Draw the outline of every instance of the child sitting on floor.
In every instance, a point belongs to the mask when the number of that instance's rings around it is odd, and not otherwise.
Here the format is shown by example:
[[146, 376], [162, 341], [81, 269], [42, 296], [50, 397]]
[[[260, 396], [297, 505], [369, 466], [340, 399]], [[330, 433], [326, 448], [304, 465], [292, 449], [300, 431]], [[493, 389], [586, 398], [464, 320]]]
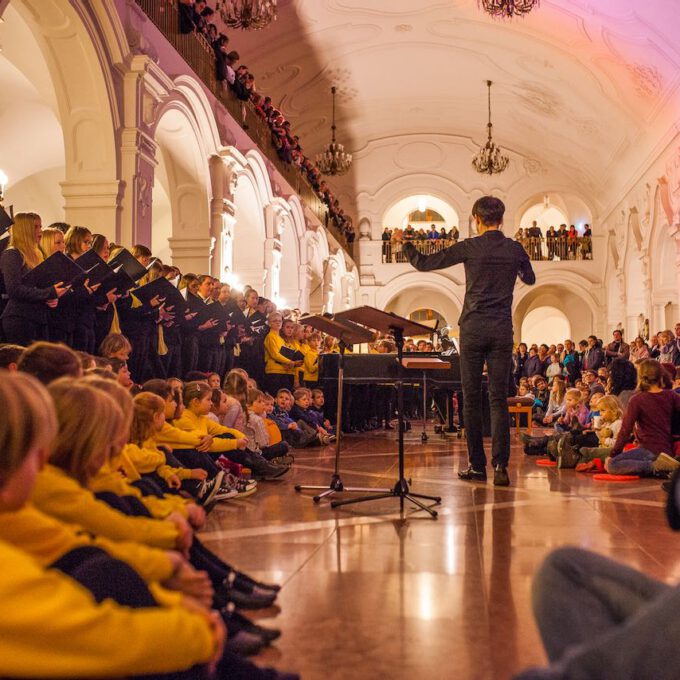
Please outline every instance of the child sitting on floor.
[[316, 430], [303, 421], [296, 422], [291, 416], [290, 412], [293, 405], [293, 397], [291, 392], [286, 389], [281, 389], [277, 392], [275, 405], [270, 417], [275, 421], [281, 432], [283, 439], [295, 448], [303, 448], [309, 446], [314, 446], [323, 443], [320, 435]]
[[303, 388], [297, 388], [293, 394], [295, 402], [291, 410], [291, 417], [297, 421], [303, 421], [315, 429], [321, 436], [323, 443], [327, 443], [325, 438], [328, 438], [328, 443], [333, 440], [334, 436], [332, 432], [328, 431], [319, 420], [317, 414], [311, 411], [312, 397], [311, 389]]
[[311, 392], [311, 404], [309, 408], [310, 413], [315, 417], [319, 424], [331, 434], [335, 434], [333, 426], [328, 418], [327, 420], [324, 413], [325, 397], [323, 391], [320, 389], [313, 389]]
[[264, 393], [256, 389], [248, 391], [248, 422], [246, 426], [246, 434], [248, 438], [248, 446], [250, 450], [258, 452], [268, 460], [278, 464], [291, 464], [295, 459], [288, 454], [289, 446], [285, 441], [280, 441], [276, 444], [271, 444], [268, 431], [265, 423], [267, 404]]
[[[680, 395], [669, 389], [665, 389], [666, 381], [664, 370], [658, 361], [651, 359], [645, 359], [638, 364], [638, 390], [629, 401], [617, 439], [604, 465], [610, 474], [628, 474], [644, 476], [666, 476], [680, 467], [680, 462], [670, 455], [673, 451], [672, 424], [673, 418], [680, 410]], [[638, 443], [635, 448], [625, 451], [624, 448], [634, 431]]]
[[580, 391], [576, 389], [568, 389], [565, 395], [564, 409], [561, 415], [556, 419], [554, 427], [555, 434], [547, 436], [532, 436], [521, 434], [520, 438], [524, 446], [524, 452], [528, 455], [541, 455], [547, 452], [552, 459], [557, 460], [557, 444], [561, 436], [574, 430], [578, 431], [583, 430], [586, 425], [589, 412], [583, 403]]
[[622, 423], [623, 410], [618, 399], [611, 394], [600, 398], [597, 404], [599, 411], [599, 417], [594, 418], [592, 423], [598, 438], [598, 445], [594, 447], [583, 446], [579, 449], [580, 461], [576, 466], [577, 472], [604, 472], [604, 464], [618, 436]]

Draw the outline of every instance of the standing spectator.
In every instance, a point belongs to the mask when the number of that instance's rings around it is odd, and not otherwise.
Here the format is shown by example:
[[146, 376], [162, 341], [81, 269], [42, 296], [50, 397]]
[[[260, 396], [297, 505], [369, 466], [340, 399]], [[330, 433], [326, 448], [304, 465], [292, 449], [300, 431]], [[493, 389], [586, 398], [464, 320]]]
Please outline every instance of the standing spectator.
[[439, 238], [442, 240], [448, 240], [449, 236], [446, 231], [445, 227], [442, 227], [440, 231]]
[[548, 252], [548, 259], [553, 260], [555, 256], [556, 251], [557, 239], [557, 233], [554, 226], [550, 226], [547, 232], [546, 236], [546, 240]]
[[449, 238], [454, 244], [458, 242], [459, 238], [459, 232], [458, 228], [454, 225], [451, 229], [449, 234]]
[[605, 352], [605, 360], [608, 365], [613, 359], [619, 357], [628, 358], [630, 351], [629, 345], [623, 341], [623, 333], [620, 329], [613, 330], [613, 341], [607, 345]]
[[567, 260], [567, 239], [568, 235], [567, 228], [566, 224], [561, 224], [559, 229], [557, 233], [557, 253], [560, 260]]
[[381, 236], [382, 244], [382, 250], [383, 262], [392, 262], [392, 241], [393, 235], [391, 230], [386, 226]]
[[588, 348], [585, 350], [582, 365], [582, 370], [589, 369], [595, 371], [605, 364], [605, 357], [599, 341], [595, 335], [590, 335], [588, 338]]
[[529, 238], [529, 255], [532, 260], [542, 260], [542, 247], [543, 235], [539, 226], [538, 227], [537, 221], [533, 221], [531, 227], [526, 231]]
[[513, 356], [513, 375], [515, 383], [518, 384], [520, 379], [524, 374], [524, 367], [529, 356], [526, 343], [521, 342]]
[[675, 337], [672, 331], [666, 330], [659, 334], [660, 343], [658, 360], [661, 364], [666, 363], [677, 365], [680, 365], [680, 351]]
[[440, 238], [439, 233], [436, 229], [436, 225], [432, 224], [429, 231], [427, 233], [427, 239], [432, 240], [437, 240]]
[[550, 362], [546, 370], [546, 376], [549, 382], [552, 383], [553, 379], [558, 376], [562, 376], [562, 365], [560, 364], [559, 355], [555, 353], [549, 356]]

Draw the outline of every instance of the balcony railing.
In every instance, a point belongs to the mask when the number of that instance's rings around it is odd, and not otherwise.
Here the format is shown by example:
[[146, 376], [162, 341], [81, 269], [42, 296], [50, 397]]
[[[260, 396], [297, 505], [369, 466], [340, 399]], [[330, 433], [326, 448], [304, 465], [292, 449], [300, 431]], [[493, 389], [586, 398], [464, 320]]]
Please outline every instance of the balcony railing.
[[592, 260], [592, 239], [589, 235], [575, 238], [563, 238], [546, 239], [535, 237], [531, 237], [516, 239], [523, 247], [532, 261], [553, 260], [565, 261], [566, 260]]
[[[547, 243], [543, 239], [535, 238], [518, 239], [532, 261], [555, 260], [561, 261], [572, 260], [592, 260], [592, 237], [579, 237], [575, 239], [556, 239]], [[412, 243], [419, 252], [428, 255], [439, 252], [457, 242], [449, 239], [432, 239], [433, 240], [387, 241], [382, 241], [382, 263], [405, 263], [407, 259], [403, 252], [403, 247], [406, 242]]]
[[267, 122], [257, 115], [251, 103], [241, 101], [229, 90], [216, 80], [215, 56], [212, 47], [203, 35], [196, 32], [186, 34], [180, 33], [177, 0], [134, 0], [191, 68], [242, 127], [251, 139], [273, 164], [304, 203], [347, 252], [351, 255], [351, 249], [344, 234], [333, 223], [329, 218], [328, 208], [296, 166], [284, 162], [277, 154], [272, 143], [272, 134]]

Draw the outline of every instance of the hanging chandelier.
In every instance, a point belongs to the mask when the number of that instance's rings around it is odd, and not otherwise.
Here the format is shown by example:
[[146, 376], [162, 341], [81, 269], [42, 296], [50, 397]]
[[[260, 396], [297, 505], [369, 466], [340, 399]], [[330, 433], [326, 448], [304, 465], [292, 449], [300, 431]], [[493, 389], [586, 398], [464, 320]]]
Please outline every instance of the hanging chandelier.
[[473, 158], [472, 163], [477, 172], [490, 175], [502, 173], [507, 167], [509, 163], [509, 157], [502, 154], [501, 149], [493, 142], [492, 135], [491, 110], [491, 89], [492, 81], [487, 80], [488, 94], [488, 138], [486, 143], [479, 151], [477, 155]]
[[478, 4], [482, 7], [482, 9], [495, 18], [511, 18], [515, 16], [524, 16], [540, 5], [540, 0], [478, 0]]
[[263, 28], [277, 18], [277, 0], [225, 0], [219, 9], [221, 17], [226, 25], [232, 28], [247, 30], [258, 30]]
[[346, 173], [349, 169], [352, 163], [352, 154], [344, 152], [344, 146], [336, 142], [335, 104], [336, 88], [334, 85], [331, 89], [333, 102], [332, 115], [332, 138], [331, 142], [322, 153], [317, 155], [316, 160], [317, 166], [322, 174], [327, 175], [341, 175]]

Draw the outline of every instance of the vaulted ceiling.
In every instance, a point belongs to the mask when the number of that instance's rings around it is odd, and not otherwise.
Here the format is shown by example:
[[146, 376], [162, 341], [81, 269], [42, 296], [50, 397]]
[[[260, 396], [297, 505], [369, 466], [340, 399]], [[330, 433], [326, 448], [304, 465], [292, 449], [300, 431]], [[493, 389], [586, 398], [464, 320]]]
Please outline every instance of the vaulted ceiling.
[[[253, 33], [230, 32], [231, 42], [256, 77], [258, 91], [271, 95], [300, 134], [307, 154], [316, 154], [330, 138], [330, 85], [339, 86], [338, 137], [361, 163], [372, 143], [414, 135], [420, 140], [462, 140], [471, 148], [484, 142], [486, 118], [486, 79], [493, 80], [494, 136], [526, 174], [542, 173], [546, 182], [567, 186], [602, 208], [632, 178], [645, 170], [645, 162], [670, 136], [680, 118], [680, 56], [678, 0], [546, 0], [526, 18], [503, 22], [489, 18], [474, 0], [282, 0], [277, 22], [262, 31]], [[421, 141], [413, 150], [423, 168], [439, 160]], [[360, 173], [339, 182], [344, 193], [359, 191]]]

